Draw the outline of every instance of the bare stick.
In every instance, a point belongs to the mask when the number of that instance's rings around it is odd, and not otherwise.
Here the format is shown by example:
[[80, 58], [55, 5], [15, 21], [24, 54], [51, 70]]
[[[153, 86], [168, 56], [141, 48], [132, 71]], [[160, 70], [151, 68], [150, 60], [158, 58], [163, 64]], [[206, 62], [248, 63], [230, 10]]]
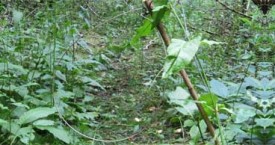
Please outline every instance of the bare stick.
[[[188, 75], [185, 70], [182, 70], [179, 72], [184, 81], [187, 86], [191, 96], [192, 96], [193, 100], [195, 100], [196, 105], [201, 115], [207, 126], [208, 130], [213, 138], [215, 138], [215, 129], [212, 124], [207, 115], [204, 109], [200, 103], [198, 101], [198, 95], [189, 78]], [[157, 28], [162, 37], [163, 40], [166, 46], [167, 47], [168, 47], [170, 43], [170, 39], [165, 29], [163, 24], [160, 22], [161, 23], [157, 24]], [[144, 0], [145, 4], [148, 10], [151, 11], [153, 10], [153, 4], [151, 0]], [[219, 143], [218, 139], [215, 139], [215, 144], [218, 145], [219, 145]]]

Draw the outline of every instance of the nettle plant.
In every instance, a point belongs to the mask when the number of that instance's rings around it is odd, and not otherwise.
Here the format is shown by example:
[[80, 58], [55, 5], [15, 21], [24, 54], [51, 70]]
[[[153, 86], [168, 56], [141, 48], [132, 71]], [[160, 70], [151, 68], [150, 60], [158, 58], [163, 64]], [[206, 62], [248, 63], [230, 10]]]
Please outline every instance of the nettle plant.
[[[149, 10], [150, 14], [146, 19], [143, 24], [138, 30], [131, 43], [136, 44], [138, 39], [144, 36], [148, 36], [154, 28], [157, 28], [167, 47], [167, 54], [163, 70], [162, 77], [172, 79], [177, 78], [176, 73], [180, 74], [186, 84], [177, 83], [176, 91], [167, 91], [168, 102], [175, 107], [173, 109], [185, 116], [190, 116], [192, 119], [186, 119], [181, 123], [182, 127], [190, 128], [189, 133], [191, 139], [190, 144], [196, 144], [201, 140], [208, 138], [207, 129], [214, 140], [207, 143], [210, 144], [221, 142], [223, 144], [249, 143], [258, 144], [274, 144], [274, 92], [274, 54], [272, 54], [273, 39], [269, 39], [274, 35], [261, 35], [259, 39], [254, 39], [258, 45], [254, 45], [257, 51], [252, 52], [252, 54], [247, 57], [242, 56], [242, 59], [246, 59], [253, 60], [256, 65], [252, 76], [247, 76], [251, 70], [250, 63], [246, 68], [244, 78], [238, 83], [225, 81], [214, 79], [208, 81], [201, 63], [196, 55], [200, 47], [206, 50], [205, 44], [210, 47], [214, 45], [226, 45], [226, 43], [206, 40], [201, 36], [193, 36], [185, 30], [186, 22], [183, 23], [177, 14], [174, 5], [165, 0], [155, 2], [153, 7], [152, 1], [145, 1], [145, 5]], [[185, 33], [186, 39], [173, 39], [170, 41], [161, 21], [172, 21], [170, 15], [173, 15], [176, 20]], [[201, 89], [200, 94], [196, 94], [196, 92], [186, 73], [183, 69], [187, 68], [194, 58], [196, 63], [200, 70], [200, 77], [202, 79], [203, 84], [196, 87]], [[247, 19], [242, 19], [247, 23], [252, 24], [251, 20]], [[213, 127], [208, 119], [218, 128], [213, 131]], [[256, 30], [262, 30], [260, 25]], [[260, 56], [257, 59], [251, 58], [256, 56]], [[271, 67], [266, 67], [266, 63], [268, 63]], [[182, 15], [184, 19], [184, 13]]]
[[[104, 68], [103, 64], [95, 58], [85, 40], [83, 39], [79, 30], [87, 26], [87, 21], [83, 21], [83, 17], [78, 17], [78, 15], [63, 12], [72, 4], [69, 0], [68, 3], [58, 3], [52, 6], [57, 8], [45, 8], [45, 12], [35, 11], [29, 14], [37, 18], [37, 21], [31, 21], [27, 15], [29, 11], [6, 9], [12, 14], [10, 17], [11, 21], [7, 18], [0, 21], [6, 27], [11, 28], [1, 30], [0, 41], [1, 44], [0, 49], [0, 80], [1, 84], [0, 89], [0, 144], [20, 144], [43, 143], [60, 143], [76, 144], [82, 140], [77, 136], [64, 125], [62, 119], [66, 118], [68, 122], [73, 122], [72, 126], [80, 123], [86, 126], [96, 126], [95, 117], [99, 114], [94, 108], [85, 106], [92, 101], [92, 97], [87, 90], [100, 90], [104, 88], [97, 82], [95, 72]], [[82, 127], [82, 131], [88, 131], [89, 127]]]

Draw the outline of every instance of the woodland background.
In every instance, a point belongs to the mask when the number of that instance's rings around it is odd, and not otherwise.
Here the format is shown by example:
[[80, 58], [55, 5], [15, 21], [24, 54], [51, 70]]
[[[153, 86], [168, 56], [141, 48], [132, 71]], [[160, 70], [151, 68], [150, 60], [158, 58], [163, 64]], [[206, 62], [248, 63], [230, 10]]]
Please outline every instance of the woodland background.
[[[275, 76], [274, 69], [274, 13], [272, 9], [265, 17], [259, 8], [249, 0], [168, 0], [153, 1], [155, 8], [152, 13], [148, 11], [142, 1], [126, 0], [110, 0], [106, 1], [94, 0], [61, 0], [51, 1], [35, 0], [31, 1], [13, 0], [1, 0], [0, 5], [0, 132], [0, 145], [13, 144], [32, 144], [36, 145], [45, 144], [57, 145], [64, 144], [82, 145], [89, 144], [207, 144], [212, 145], [216, 139], [222, 144], [275, 144], [274, 113]], [[161, 36], [152, 24], [161, 20], [170, 38], [181, 40], [184, 48], [190, 50], [195, 46], [199, 46], [195, 57], [187, 52], [183, 52], [187, 56], [192, 57], [192, 61], [180, 60], [189, 76], [194, 87], [202, 99], [199, 100], [203, 105], [216, 131], [216, 138], [211, 137], [203, 120], [188, 92], [188, 88], [178, 73], [174, 73], [179, 69], [172, 65], [168, 67], [175, 69], [166, 75], [164, 65], [171, 60], [179, 58], [181, 56], [172, 56], [162, 40]]]

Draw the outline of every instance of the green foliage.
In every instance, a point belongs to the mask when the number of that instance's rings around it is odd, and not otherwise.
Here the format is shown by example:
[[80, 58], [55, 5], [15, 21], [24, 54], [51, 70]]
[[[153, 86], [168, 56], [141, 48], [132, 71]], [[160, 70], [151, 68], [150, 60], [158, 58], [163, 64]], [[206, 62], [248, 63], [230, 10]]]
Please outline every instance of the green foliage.
[[[252, 2], [244, 5], [236, 1], [221, 1], [225, 6], [215, 1], [154, 0], [154, 8], [151, 13], [144, 15], [141, 1], [122, 0], [106, 1], [93, 0], [89, 1], [58, 0], [54, 1], [31, 1], [27, 2], [4, 0], [0, 2], [0, 115], [0, 144], [106, 144], [83, 138], [76, 130], [90, 137], [101, 139], [114, 140], [127, 137], [127, 139], [114, 144], [214, 144], [198, 111], [195, 103], [201, 103], [216, 129], [217, 138], [221, 139], [223, 144], [274, 144], [274, 102], [274, 91], [275, 85], [274, 74], [274, 10], [264, 17]], [[163, 23], [172, 41], [166, 52], [159, 48], [164, 47], [159, 37], [153, 33], [159, 21]], [[185, 69], [200, 97], [197, 102], [193, 100], [186, 86], [177, 74], [181, 69]], [[244, 17], [238, 12], [243, 12], [249, 17]]]
[[41, 108], [38, 108], [32, 109], [26, 112], [21, 116], [20, 117], [18, 121], [18, 124], [22, 125], [25, 124], [29, 123], [41, 118], [47, 117], [47, 116], [55, 113], [57, 111], [53, 108], [39, 107]]
[[210, 93], [208, 94], [204, 94], [200, 96], [199, 101], [202, 103], [203, 107], [208, 115], [209, 116], [210, 116], [214, 117], [216, 114], [216, 110], [218, 103], [218, 97], [215, 95]]
[[71, 137], [70, 137], [68, 132], [65, 130], [61, 128], [57, 128], [50, 126], [46, 126], [42, 125], [44, 126], [37, 126], [38, 129], [42, 130], [46, 130], [50, 132], [52, 134], [57, 138], [68, 144], [71, 143]]

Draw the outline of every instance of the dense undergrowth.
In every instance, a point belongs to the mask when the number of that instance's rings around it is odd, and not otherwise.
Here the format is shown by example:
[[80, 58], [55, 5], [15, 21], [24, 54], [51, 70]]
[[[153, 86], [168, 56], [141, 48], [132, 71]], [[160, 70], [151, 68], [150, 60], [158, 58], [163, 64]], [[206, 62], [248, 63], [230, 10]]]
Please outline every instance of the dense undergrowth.
[[[189, 96], [188, 89], [179, 75], [174, 73], [162, 79], [163, 68], [168, 53], [158, 31], [152, 29], [153, 33], [130, 45], [134, 38], [142, 32], [136, 31], [143, 26], [150, 17], [141, 1], [122, 0], [104, 1], [92, 0], [88, 1], [61, 0], [57, 1], [33, 1], [29, 2], [13, 1], [1, 1], [0, 6], [1, 17], [0, 24], [0, 83], [0, 144], [132, 144], [214, 144], [214, 140], [206, 130], [206, 126]], [[157, 11], [167, 7], [167, 13], [162, 17], [162, 21], [165, 26], [170, 37], [184, 40], [188, 42], [200, 35], [208, 44], [212, 43], [217, 45], [201, 45], [194, 60], [185, 68], [195, 88], [201, 96], [204, 107], [216, 129], [217, 138], [223, 143], [230, 144], [274, 144], [274, 91], [275, 85], [274, 74], [274, 28], [272, 10], [267, 17], [262, 18], [261, 12], [251, 3], [242, 5], [241, 1], [224, 1], [227, 7], [217, 2], [196, 0], [191, 1], [171, 0], [168, 5], [161, 5], [164, 0], [158, 4], [156, 0]], [[215, 102], [215, 107], [211, 106], [208, 102]], [[243, 12], [243, 16], [235, 12]]]

